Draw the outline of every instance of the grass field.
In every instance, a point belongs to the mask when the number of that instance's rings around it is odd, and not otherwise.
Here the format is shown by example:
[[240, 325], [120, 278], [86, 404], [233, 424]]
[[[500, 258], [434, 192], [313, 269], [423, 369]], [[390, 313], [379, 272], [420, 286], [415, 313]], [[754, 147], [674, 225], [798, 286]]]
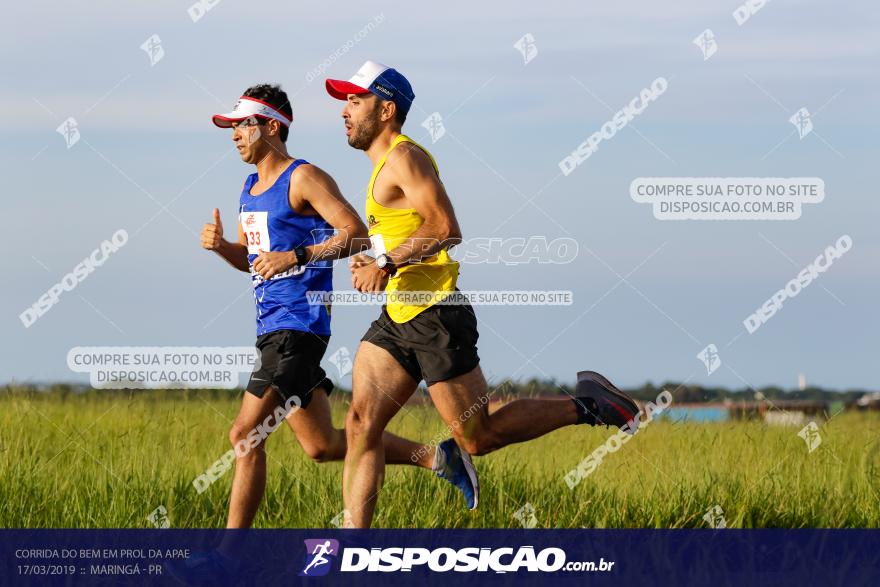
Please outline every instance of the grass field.
[[[729, 527], [879, 527], [880, 519], [880, 417], [874, 414], [842, 413], [821, 428], [822, 444], [811, 454], [795, 428], [765, 426], [757, 422], [694, 424], [652, 423], [602, 463], [598, 469], [571, 491], [562, 477], [611, 435], [612, 429], [573, 427], [476, 459], [483, 490], [479, 511], [466, 512], [460, 494], [427, 471], [408, 467], [389, 468], [374, 524], [379, 527], [520, 527], [515, 512], [528, 502], [534, 506], [537, 527], [652, 528], [706, 527], [702, 514], [718, 503]], [[228, 449], [227, 430], [238, 409], [239, 398], [210, 392], [164, 392], [118, 395], [0, 396], [0, 525], [4, 527], [151, 527], [145, 517], [159, 505], [166, 506], [172, 527], [223, 527], [232, 474], [231, 470], [199, 496], [191, 483]], [[290, 430], [284, 426], [268, 440], [269, 474], [266, 496], [255, 523], [259, 527], [327, 527], [341, 509], [341, 463], [315, 464], [303, 455]], [[444, 429], [431, 407], [415, 407], [397, 415], [390, 428], [400, 434], [426, 442]], [[337, 403], [333, 420], [340, 425], [347, 405]]]

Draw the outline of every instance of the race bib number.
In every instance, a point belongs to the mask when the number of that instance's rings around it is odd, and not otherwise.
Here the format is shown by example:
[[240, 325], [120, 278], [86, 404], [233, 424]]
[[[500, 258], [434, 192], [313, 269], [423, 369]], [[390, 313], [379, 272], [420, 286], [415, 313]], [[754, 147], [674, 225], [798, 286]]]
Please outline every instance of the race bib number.
[[248, 254], [258, 255], [261, 250], [266, 251], [271, 251], [271, 245], [268, 227], [268, 212], [263, 211], [261, 212], [242, 212], [240, 215], [240, 221], [242, 229], [247, 241], [247, 246]]

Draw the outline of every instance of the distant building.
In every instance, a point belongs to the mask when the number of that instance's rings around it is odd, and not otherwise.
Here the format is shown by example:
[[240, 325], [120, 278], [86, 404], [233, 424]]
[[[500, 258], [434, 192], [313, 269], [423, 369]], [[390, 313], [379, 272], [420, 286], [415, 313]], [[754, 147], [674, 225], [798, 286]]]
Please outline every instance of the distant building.
[[675, 422], [723, 422], [733, 420], [758, 420], [774, 425], [802, 426], [809, 420], [824, 420], [829, 412], [828, 402], [807, 400], [773, 400], [762, 399], [758, 401], [738, 402], [728, 400], [718, 403], [694, 403], [673, 405], [664, 412], [663, 417]]
[[769, 424], [797, 426], [805, 424], [808, 420], [825, 420], [830, 410], [829, 402], [812, 400], [775, 400], [763, 399], [755, 402], [741, 402], [731, 404], [731, 411], [736, 419], [759, 419]]
[[874, 392], [872, 393], [867, 393], [855, 401], [855, 409], [860, 410], [880, 410], [880, 392]]

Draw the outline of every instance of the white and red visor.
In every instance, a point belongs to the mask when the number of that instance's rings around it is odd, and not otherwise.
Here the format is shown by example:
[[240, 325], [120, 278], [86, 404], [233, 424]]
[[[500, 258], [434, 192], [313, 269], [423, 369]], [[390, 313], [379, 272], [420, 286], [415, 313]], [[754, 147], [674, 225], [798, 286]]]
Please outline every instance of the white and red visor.
[[233, 123], [241, 121], [253, 116], [277, 120], [286, 127], [290, 126], [292, 119], [274, 107], [267, 103], [254, 98], [242, 96], [236, 104], [233, 111], [223, 114], [215, 114], [212, 118], [214, 124], [219, 127], [223, 128], [227, 128], [231, 127]]

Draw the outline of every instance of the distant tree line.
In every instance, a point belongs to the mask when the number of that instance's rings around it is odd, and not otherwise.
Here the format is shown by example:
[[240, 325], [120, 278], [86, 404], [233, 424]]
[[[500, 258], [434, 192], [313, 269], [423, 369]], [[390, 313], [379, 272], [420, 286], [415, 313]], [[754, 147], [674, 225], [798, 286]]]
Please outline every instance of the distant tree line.
[[[728, 399], [734, 401], [755, 401], [757, 391], [767, 399], [804, 400], [835, 402], [851, 402], [872, 391], [866, 389], [834, 390], [811, 386], [802, 390], [796, 389], [787, 390], [777, 386], [731, 389], [725, 387], [707, 386], [674, 382], [666, 382], [659, 386], [649, 382], [637, 387], [624, 390], [637, 399], [644, 401], [653, 400], [664, 389], [674, 393], [675, 403], [709, 403], [718, 402]], [[497, 385], [505, 388], [505, 392], [514, 395], [537, 395], [574, 394], [574, 386], [569, 384], [559, 384], [555, 380], [534, 378], [524, 381], [504, 381]]]
[[[766, 399], [806, 400], [849, 403], [874, 390], [852, 389], [843, 391], [812, 387], [801, 390], [796, 389], [788, 390], [775, 386], [751, 388], [730, 389], [723, 387], [710, 387], [693, 384], [684, 385], [674, 382], [666, 382], [660, 385], [648, 382], [639, 387], [625, 389], [629, 394], [642, 401], [654, 400], [663, 389], [674, 393], [675, 403], [711, 403], [729, 399], [735, 401], [755, 401], [756, 392], [760, 392]], [[221, 397], [240, 394], [243, 389], [191, 390], [96, 390], [84, 384], [56, 383], [52, 384], [10, 384], [0, 387], [4, 395], [50, 394], [58, 396], [87, 394], [91, 395], [148, 393], [157, 399], [170, 398], [183, 399], [196, 392], [202, 397]], [[532, 378], [527, 380], [502, 380], [490, 382], [490, 393], [492, 401], [508, 397], [525, 397], [563, 395], [575, 395], [574, 385], [549, 379]], [[340, 386], [342, 393], [350, 393], [349, 389]], [[426, 393], [421, 389], [420, 395]]]

